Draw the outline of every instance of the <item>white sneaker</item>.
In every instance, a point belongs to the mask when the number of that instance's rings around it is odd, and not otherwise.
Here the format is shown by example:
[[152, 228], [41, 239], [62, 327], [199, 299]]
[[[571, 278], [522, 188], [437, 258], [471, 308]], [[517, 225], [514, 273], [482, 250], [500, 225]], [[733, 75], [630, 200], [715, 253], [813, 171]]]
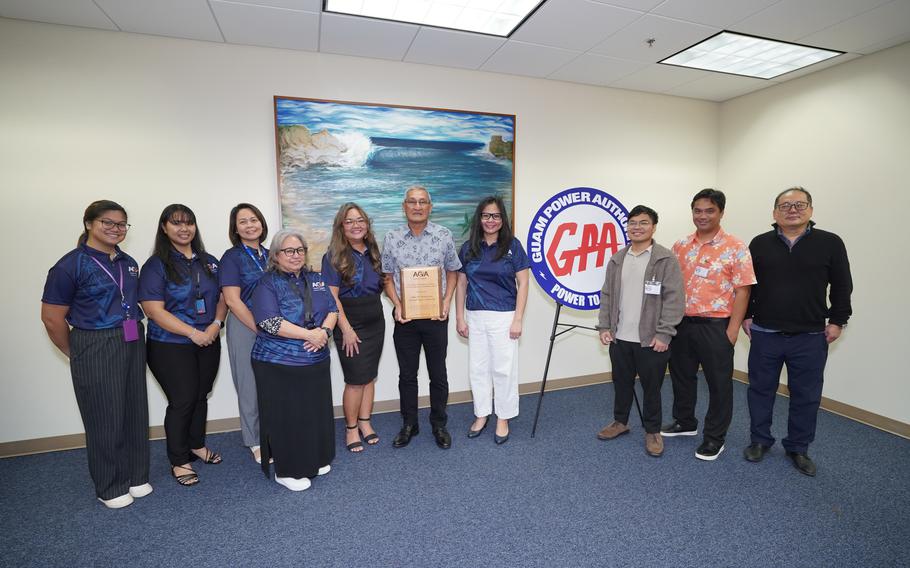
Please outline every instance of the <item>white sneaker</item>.
[[131, 486], [129, 489], [129, 495], [135, 498], [140, 498], [146, 496], [152, 492], [153, 490], [152, 486], [148, 483], [136, 486]]
[[331, 470], [331, 465], [327, 465], [318, 469], [317, 475], [320, 476], [324, 475], [330, 472]]
[[134, 498], [128, 493], [112, 499], [106, 500], [99, 498], [98, 499], [102, 504], [111, 509], [117, 509], [125, 507], [133, 503]]
[[279, 484], [287, 488], [292, 491], [303, 491], [311, 487], [310, 479], [305, 477], [300, 479], [288, 477], [280, 477], [276, 476], [275, 481]]

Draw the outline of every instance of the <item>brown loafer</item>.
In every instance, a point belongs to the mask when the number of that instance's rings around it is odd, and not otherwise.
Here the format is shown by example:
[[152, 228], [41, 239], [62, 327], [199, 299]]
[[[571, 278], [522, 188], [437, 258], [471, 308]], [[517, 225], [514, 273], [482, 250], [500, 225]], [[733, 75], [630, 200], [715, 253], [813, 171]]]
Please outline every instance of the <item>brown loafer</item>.
[[664, 450], [664, 446], [661, 434], [659, 433], [645, 433], [645, 448], [648, 455], [655, 457], [660, 457]]
[[614, 421], [605, 427], [597, 434], [597, 438], [601, 440], [608, 440], [613, 439], [623, 434], [628, 433], [630, 429], [628, 426], [617, 421]]

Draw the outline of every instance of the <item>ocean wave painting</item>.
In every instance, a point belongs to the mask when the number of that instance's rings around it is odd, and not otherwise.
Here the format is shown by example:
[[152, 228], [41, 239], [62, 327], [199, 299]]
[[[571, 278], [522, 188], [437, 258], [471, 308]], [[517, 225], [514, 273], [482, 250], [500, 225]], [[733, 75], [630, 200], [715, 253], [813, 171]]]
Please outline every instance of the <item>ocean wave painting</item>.
[[355, 201], [372, 217], [374, 233], [381, 243], [387, 231], [404, 223], [402, 204], [405, 190], [416, 184], [429, 189], [433, 202], [432, 221], [450, 228], [458, 245], [466, 239], [471, 216], [477, 203], [486, 195], [501, 195], [509, 211], [513, 211], [515, 116], [437, 109], [339, 102], [275, 96], [274, 100], [279, 191], [283, 226], [302, 229], [310, 248], [309, 263], [317, 265], [329, 242], [332, 222], [339, 207], [347, 201]]

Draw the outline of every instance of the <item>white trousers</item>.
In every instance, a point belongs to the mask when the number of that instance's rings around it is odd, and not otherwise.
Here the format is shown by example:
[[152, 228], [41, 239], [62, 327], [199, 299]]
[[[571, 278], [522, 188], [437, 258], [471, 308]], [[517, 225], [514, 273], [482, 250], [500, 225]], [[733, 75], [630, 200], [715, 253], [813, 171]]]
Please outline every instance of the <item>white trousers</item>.
[[519, 414], [519, 405], [517, 356], [518, 340], [509, 339], [509, 331], [515, 312], [481, 311], [466, 310], [466, 322], [468, 327], [469, 361], [470, 382], [473, 398], [475, 416], [484, 417], [492, 414], [495, 391], [495, 412], [498, 419], [511, 419]]

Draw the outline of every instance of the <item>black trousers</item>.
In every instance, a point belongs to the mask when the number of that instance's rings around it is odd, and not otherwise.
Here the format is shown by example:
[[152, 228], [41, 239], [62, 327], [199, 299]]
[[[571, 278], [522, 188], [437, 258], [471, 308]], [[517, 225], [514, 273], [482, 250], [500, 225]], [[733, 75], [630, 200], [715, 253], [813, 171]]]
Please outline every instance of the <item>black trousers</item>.
[[148, 406], [145, 370], [145, 348], [143, 327], [139, 322], [139, 340], [125, 343], [122, 328], [99, 330], [85, 330], [73, 329], [70, 335], [70, 367], [75, 394], [85, 430], [89, 471], [94, 484], [97, 497], [107, 500], [127, 494], [129, 487], [147, 483], [149, 474]]
[[612, 367], [612, 376], [615, 394], [614, 401], [614, 420], [623, 424], [628, 424], [631, 407], [633, 402], [635, 376], [639, 377], [643, 389], [642, 416], [646, 433], [656, 433], [660, 432], [662, 418], [661, 389], [666, 372], [670, 351], [656, 352], [650, 347], [642, 347], [640, 343], [617, 340], [610, 344], [609, 351]]
[[696, 430], [698, 423], [695, 413], [697, 397], [697, 372], [700, 364], [704, 373], [709, 391], [709, 406], [704, 421], [704, 439], [723, 445], [732, 417], [733, 400], [732, 381], [734, 348], [726, 334], [728, 318], [699, 318], [685, 317], [677, 329], [670, 355], [669, 366], [674, 395], [673, 416], [683, 428]]
[[221, 345], [219, 340], [208, 347], [200, 347], [194, 344], [178, 344], [148, 340], [148, 365], [168, 399], [164, 424], [168, 458], [172, 465], [181, 465], [189, 462], [192, 456], [190, 450], [204, 447], [207, 412], [207, 397], [212, 389], [220, 362]]
[[418, 417], [418, 384], [417, 375], [419, 368], [421, 346], [425, 354], [430, 383], [430, 401], [431, 405], [430, 422], [433, 428], [446, 426], [447, 420], [446, 410], [449, 390], [447, 379], [446, 360], [448, 337], [448, 320], [413, 320], [405, 324], [395, 323], [393, 338], [400, 370], [399, 379], [400, 407], [404, 425], [416, 425]]

